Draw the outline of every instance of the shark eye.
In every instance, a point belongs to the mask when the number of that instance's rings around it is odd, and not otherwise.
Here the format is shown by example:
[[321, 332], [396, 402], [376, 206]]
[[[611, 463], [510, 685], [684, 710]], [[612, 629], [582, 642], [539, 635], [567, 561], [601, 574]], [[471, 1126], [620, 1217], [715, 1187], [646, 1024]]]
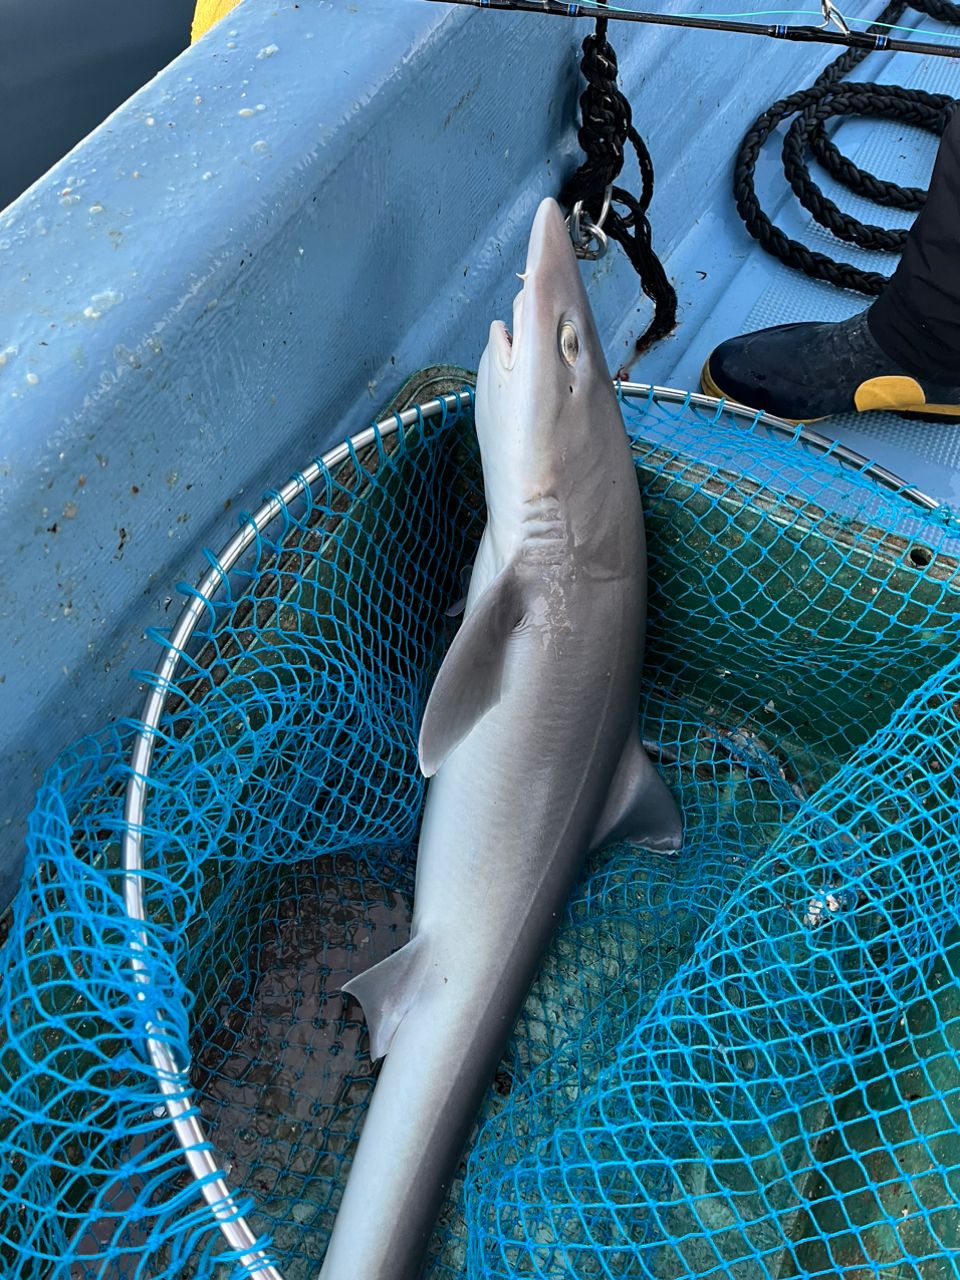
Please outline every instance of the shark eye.
[[561, 323], [559, 334], [559, 347], [563, 360], [572, 367], [577, 361], [580, 350], [580, 341], [576, 327], [571, 321], [566, 320]]

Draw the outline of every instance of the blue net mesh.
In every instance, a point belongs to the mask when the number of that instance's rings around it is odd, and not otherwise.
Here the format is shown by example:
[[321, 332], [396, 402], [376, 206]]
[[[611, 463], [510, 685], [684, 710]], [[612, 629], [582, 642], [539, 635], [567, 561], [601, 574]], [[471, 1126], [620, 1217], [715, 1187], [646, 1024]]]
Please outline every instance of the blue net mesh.
[[[591, 856], [501, 1064], [432, 1242], [433, 1277], [731, 1277], [735, 1278], [960, 1276], [960, 794], [960, 586], [952, 522], [807, 449], [719, 412], [649, 398], [625, 405], [646, 511], [652, 593], [641, 723], [647, 747], [684, 810], [687, 840], [679, 859], [618, 845]], [[222, 581], [181, 661], [150, 767], [141, 882], [147, 917], [141, 940], [125, 911], [120, 846], [134, 722], [82, 740], [48, 771], [31, 819], [25, 880], [8, 921], [0, 971], [0, 1259], [8, 1277], [116, 1280], [242, 1276], [176, 1143], [144, 1037], [161, 1010], [171, 1052], [189, 1067], [196, 1104], [239, 1206], [288, 1280], [316, 1277], [375, 1077], [359, 1010], [338, 991], [350, 975], [393, 952], [407, 937], [422, 783], [416, 767], [416, 732], [427, 690], [457, 622], [446, 616], [484, 524], [479, 467], [469, 410], [462, 408], [383, 437], [322, 474], [305, 499], [287, 507]], [[150, 985], [138, 987], [129, 964], [137, 940]]]

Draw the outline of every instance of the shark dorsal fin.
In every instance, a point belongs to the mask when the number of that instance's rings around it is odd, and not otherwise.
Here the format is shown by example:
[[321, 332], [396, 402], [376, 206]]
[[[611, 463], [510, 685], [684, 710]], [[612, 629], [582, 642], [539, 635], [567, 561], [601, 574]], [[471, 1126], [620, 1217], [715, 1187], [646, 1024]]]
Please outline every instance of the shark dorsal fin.
[[360, 1003], [368, 1028], [371, 1058], [375, 1061], [385, 1056], [390, 1048], [399, 1025], [415, 1000], [425, 974], [423, 939], [415, 935], [404, 947], [349, 981], [341, 989]]
[[464, 620], [445, 658], [432, 688], [423, 717], [419, 742], [419, 760], [424, 777], [432, 777], [450, 753], [469, 733], [476, 723], [499, 702], [507, 641], [522, 614], [520, 584], [512, 563], [499, 573], [483, 592]]
[[594, 849], [616, 840], [629, 840], [651, 850], [667, 852], [679, 850], [682, 841], [682, 821], [673, 797], [650, 761], [641, 743], [636, 729], [631, 728], [591, 845]]

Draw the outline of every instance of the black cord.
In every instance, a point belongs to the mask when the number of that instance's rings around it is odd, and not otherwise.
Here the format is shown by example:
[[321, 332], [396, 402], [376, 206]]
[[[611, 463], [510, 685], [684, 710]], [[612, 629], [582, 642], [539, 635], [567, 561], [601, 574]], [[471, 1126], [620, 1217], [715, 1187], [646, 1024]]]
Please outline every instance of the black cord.
[[[579, 200], [592, 221], [598, 224], [608, 189], [611, 193], [611, 204], [602, 228], [608, 237], [621, 245], [639, 276], [641, 288], [654, 305], [654, 318], [636, 345], [637, 355], [676, 328], [677, 296], [652, 245], [652, 233], [647, 214], [654, 187], [654, 171], [649, 151], [632, 122], [631, 106], [618, 87], [618, 64], [615, 52], [607, 37], [608, 19], [599, 18], [594, 32], [583, 41], [581, 68], [587, 85], [580, 99], [581, 123], [577, 138], [587, 158], [565, 184], [559, 199], [570, 208]], [[624, 165], [626, 144], [630, 142], [636, 155], [641, 179], [641, 194], [639, 199], [615, 183]]]
[[[941, 137], [957, 104], [953, 97], [897, 86], [843, 80], [868, 55], [866, 50], [848, 50], [827, 66], [810, 87], [777, 101], [755, 121], [742, 140], [734, 168], [734, 192], [737, 208], [749, 231], [767, 252], [811, 277], [873, 296], [881, 292], [889, 277], [832, 259], [787, 236], [762, 210], [755, 189], [755, 169], [761, 148], [780, 123], [794, 115], [783, 144], [783, 167], [790, 186], [814, 219], [840, 239], [871, 249], [900, 251], [907, 233], [862, 223], [843, 213], [812, 181], [806, 159], [811, 152], [836, 179], [855, 193], [872, 199], [880, 205], [916, 212], [923, 206], [927, 191], [916, 188], [903, 188], [867, 173], [845, 158], [827, 136], [824, 122], [835, 116], [854, 115], [888, 119], [919, 126]], [[909, 0], [910, 7], [944, 23], [960, 24], [960, 6], [947, 0]], [[883, 34], [908, 8], [907, 0], [891, 0], [867, 34]]]

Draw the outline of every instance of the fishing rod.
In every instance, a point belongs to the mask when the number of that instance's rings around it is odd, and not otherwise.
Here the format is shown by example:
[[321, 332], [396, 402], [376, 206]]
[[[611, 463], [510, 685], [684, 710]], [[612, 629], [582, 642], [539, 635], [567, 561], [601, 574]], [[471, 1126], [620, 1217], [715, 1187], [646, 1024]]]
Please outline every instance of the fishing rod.
[[826, 21], [836, 23], [836, 28], [786, 24], [761, 25], [756, 23], [620, 9], [587, 2], [567, 3], [562, 0], [429, 0], [434, 3], [449, 3], [478, 8], [530, 13], [565, 18], [615, 21], [729, 32], [797, 42], [836, 45], [871, 52], [899, 52], [953, 58], [960, 58], [960, 47], [850, 30], [830, 0], [821, 0]]

